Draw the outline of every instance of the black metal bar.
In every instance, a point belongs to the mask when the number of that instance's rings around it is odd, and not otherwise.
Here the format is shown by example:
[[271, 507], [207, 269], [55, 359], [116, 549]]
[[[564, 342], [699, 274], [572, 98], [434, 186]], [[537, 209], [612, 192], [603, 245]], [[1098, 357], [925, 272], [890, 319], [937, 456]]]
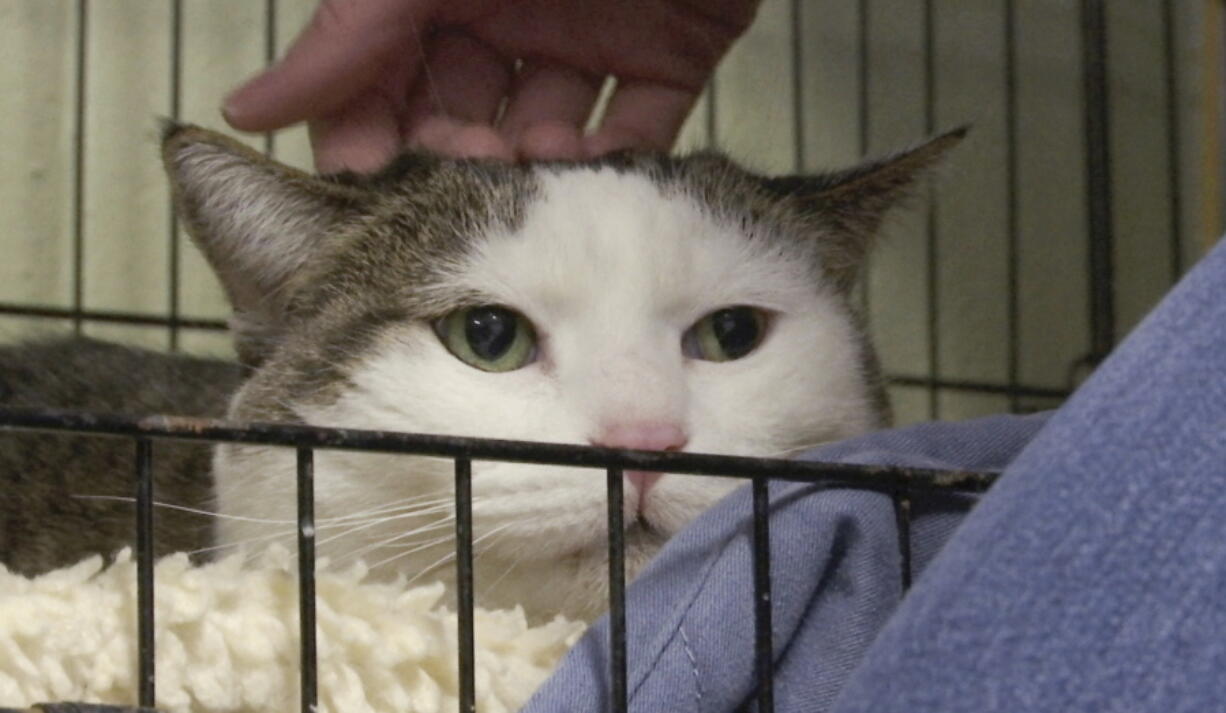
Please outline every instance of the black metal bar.
[[270, 65], [275, 62], [277, 53], [277, 15], [276, 8], [277, 4], [276, 0], [265, 0], [265, 34], [264, 38], [265, 46], [264, 60], [266, 65]]
[[1020, 372], [1020, 297], [1019, 272], [1019, 191], [1017, 83], [1016, 12], [1014, 0], [1004, 0], [1004, 46], [1006, 159], [1005, 164], [1007, 200], [1006, 204], [1007, 314], [1007, 374], [1009, 406], [1011, 412], [1019, 412], [1021, 397], [1019, 392]]
[[[179, 346], [180, 330], [177, 323], [180, 310], [180, 260], [177, 211], [171, 197], [169, 212], [168, 237], [168, 310], [171, 323], [168, 330], [169, 336], [169, 347], [171, 351], [178, 351]], [[170, 32], [171, 36], [170, 69], [171, 98], [170, 117], [177, 122], [181, 116], [182, 67], [182, 0], [174, 0], [171, 4], [171, 15]]]
[[910, 496], [905, 490], [900, 490], [891, 495], [895, 513], [900, 560], [900, 570], [901, 586], [904, 593], [911, 587], [913, 574], [911, 536], [911, 514], [912, 504]]
[[625, 596], [623, 489], [623, 470], [616, 467], [608, 467], [607, 472], [608, 552], [610, 611], [609, 615], [610, 649], [610, 712], [625, 713], [628, 705], [627, 686]]
[[135, 453], [136, 481], [135, 485], [138, 583], [138, 690], [139, 704], [143, 707], [152, 708], [155, 704], [154, 559], [154, 521], [153, 517], [154, 489], [152, 470], [152, 442], [147, 438], [136, 438]]
[[[274, 63], [277, 53], [277, 21], [276, 0], [265, 0], [265, 63], [267, 67]], [[275, 133], [270, 131], [264, 134], [264, 151], [266, 155], [272, 156], [275, 148]]]
[[[857, 52], [858, 56], [857, 77], [857, 117], [858, 123], [857, 148], [859, 157], [865, 157], [869, 151], [870, 128], [870, 27], [868, 0], [859, 0], [857, 7]], [[860, 293], [860, 307], [867, 316], [871, 308], [871, 293], [869, 276], [872, 268], [873, 260], [871, 253], [865, 256], [861, 274]]]
[[755, 673], [757, 688], [757, 713], [773, 713], [773, 653], [772, 592], [770, 562], [770, 540], [768, 480], [763, 477], [755, 477], [752, 484], [753, 506], [753, 558], [754, 580], [755, 648]]
[[1180, 178], [1181, 166], [1181, 135], [1179, 101], [1180, 103], [1177, 63], [1177, 49], [1174, 13], [1172, 0], [1164, 0], [1162, 4], [1162, 21], [1163, 27], [1166, 121], [1168, 204], [1170, 215], [1169, 231], [1171, 283], [1178, 281], [1183, 271], [1183, 242], [1182, 219], [1183, 204]]
[[[939, 418], [938, 387], [940, 370], [939, 267], [938, 208], [934, 191], [929, 183], [925, 229], [927, 252], [926, 268], [927, 282], [926, 288], [928, 345], [929, 397], [929, 418], [934, 419]], [[923, 60], [924, 102], [924, 130], [927, 135], [934, 133], [936, 96], [935, 75], [935, 12], [933, 0], [923, 0], [923, 26], [924, 56]]]
[[456, 604], [457, 608], [458, 632], [459, 709], [461, 713], [475, 713], [474, 627], [473, 622], [474, 596], [473, 547], [471, 475], [471, 460], [458, 457], [455, 461], [455, 487], [457, 582]]
[[104, 310], [79, 310], [40, 305], [27, 305], [8, 303], [0, 303], [0, 314], [19, 316], [58, 319], [72, 319], [76, 324], [90, 321], [181, 328], [205, 329], [223, 331], [228, 328], [226, 323], [220, 320], [196, 319]]
[[857, 71], [858, 85], [858, 152], [860, 156], [866, 155], [869, 149], [870, 125], [870, 54], [869, 50], [870, 34], [870, 26], [868, 0], [859, 0], [857, 20], [857, 41], [858, 63]]
[[801, 36], [803, 18], [802, 14], [803, 0], [792, 0], [791, 9], [792, 32], [791, 37], [791, 53], [792, 107], [793, 115], [792, 128], [794, 139], [793, 171], [800, 173], [805, 170], [806, 162], [804, 120], [804, 101], [803, 72], [804, 60]]
[[72, 310], [68, 313], [73, 319], [74, 333], [79, 334], [83, 331], [83, 322], [79, 316], [83, 309], [84, 293], [84, 175], [86, 80], [88, 24], [88, 0], [77, 0], [77, 54], [75, 71], [76, 81], [74, 102], [73, 165], [72, 210], [73, 251], [72, 258]]
[[1088, 360], [1092, 367], [1109, 353], [1115, 342], [1114, 276], [1111, 171], [1107, 71], [1107, 43], [1104, 5], [1102, 0], [1081, 0], [1081, 30], [1084, 92], [1089, 259], [1091, 350]]
[[718, 75], [713, 75], [706, 84], [707, 100], [705, 122], [707, 130], [707, 148], [713, 149], [718, 148], [718, 128], [716, 103], [717, 99], [717, 79]]
[[301, 640], [300, 661], [300, 700], [302, 713], [315, 713], [318, 704], [317, 685], [315, 566], [314, 479], [314, 461], [312, 448], [300, 447], [297, 451], [297, 496], [300, 636]]
[[980, 471], [957, 471], [715, 455], [690, 452], [625, 450], [603, 447], [310, 426], [294, 424], [245, 423], [167, 415], [141, 417], [83, 412], [77, 410], [0, 407], [0, 429], [44, 430], [199, 441], [223, 441], [295, 447], [398, 453], [583, 467], [698, 474], [719, 477], [765, 476], [773, 479], [802, 482], [826, 482], [873, 490], [912, 489], [950, 489], [968, 492], [984, 492], [995, 480], [997, 473]]

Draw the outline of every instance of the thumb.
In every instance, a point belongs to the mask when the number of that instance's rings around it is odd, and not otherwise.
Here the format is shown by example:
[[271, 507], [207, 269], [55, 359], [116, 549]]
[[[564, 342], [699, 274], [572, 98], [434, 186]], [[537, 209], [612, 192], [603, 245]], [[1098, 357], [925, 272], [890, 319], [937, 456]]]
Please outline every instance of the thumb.
[[[304, 29], [281, 61], [248, 81], [228, 96], [222, 110], [227, 122], [237, 130], [262, 131], [280, 128], [307, 119], [325, 116], [336, 111], [379, 80], [383, 68], [393, 57], [404, 63], [406, 55], [418, 55], [419, 33], [424, 30], [440, 0], [323, 0]], [[410, 74], [416, 74], [415, 64]]]

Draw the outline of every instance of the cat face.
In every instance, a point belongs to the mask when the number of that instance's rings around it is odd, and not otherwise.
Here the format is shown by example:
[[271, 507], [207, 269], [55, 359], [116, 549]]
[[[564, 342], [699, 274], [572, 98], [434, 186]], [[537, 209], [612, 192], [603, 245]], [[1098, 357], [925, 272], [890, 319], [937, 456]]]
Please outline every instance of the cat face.
[[[777, 457], [883, 425], [887, 418], [874, 359], [848, 301], [850, 287], [881, 213], [955, 137], [948, 136], [892, 160], [810, 179], [763, 179], [717, 157], [624, 156], [590, 163], [519, 166], [409, 156], [376, 178], [312, 178], [274, 164], [214, 133], [170, 126], [164, 143], [167, 163], [188, 228], [219, 274], [234, 305], [239, 354], [256, 369], [232, 401], [232, 417], [319, 425], [666, 450]], [[605, 479], [599, 470], [478, 462], [472, 466], [479, 603], [488, 606], [524, 605], [534, 615], [595, 616], [605, 602]], [[450, 460], [325, 451], [316, 454], [318, 549], [338, 561], [361, 559], [378, 570], [430, 577], [454, 550]], [[256, 446], [219, 446], [215, 465], [219, 511], [219, 531], [221, 542], [261, 542], [291, 534], [269, 520], [292, 520], [294, 453]], [[632, 577], [666, 539], [739, 484], [716, 478], [629, 472], [626, 485], [627, 566]]]

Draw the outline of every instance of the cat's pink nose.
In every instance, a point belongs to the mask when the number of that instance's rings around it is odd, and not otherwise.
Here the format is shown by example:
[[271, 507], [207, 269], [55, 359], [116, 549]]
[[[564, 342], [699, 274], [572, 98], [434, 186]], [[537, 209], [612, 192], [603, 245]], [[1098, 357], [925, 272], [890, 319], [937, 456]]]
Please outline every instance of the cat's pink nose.
[[[615, 423], [605, 428], [595, 437], [589, 440], [594, 445], [615, 448], [666, 451], [683, 449], [688, 441], [688, 436], [682, 428], [674, 423], [660, 422]], [[661, 473], [642, 471], [626, 471], [625, 477], [639, 493], [640, 508], [643, 498], [647, 492], [661, 477]]]
[[616, 423], [602, 429], [590, 442], [595, 445], [613, 448], [666, 451], [671, 450], [681, 450], [688, 441], [688, 436], [678, 424], [664, 422], [637, 422], [635, 423]]

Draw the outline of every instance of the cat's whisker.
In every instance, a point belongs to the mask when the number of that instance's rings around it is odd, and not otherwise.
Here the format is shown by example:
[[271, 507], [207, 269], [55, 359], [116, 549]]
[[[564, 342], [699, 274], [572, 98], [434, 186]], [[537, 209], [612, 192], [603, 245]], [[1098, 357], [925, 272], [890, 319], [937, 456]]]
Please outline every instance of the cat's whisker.
[[[203, 516], [236, 521], [266, 524], [293, 524], [296, 520], [279, 519], [232, 515], [169, 503], [155, 501], [152, 505], [156, 508], [178, 511]], [[135, 505], [136, 498], [130, 496], [88, 495], [74, 494], [70, 496], [75, 499], [123, 502]]]
[[398, 533], [379, 541], [370, 543], [346, 553], [342, 558], [347, 560], [357, 559], [369, 551], [391, 547], [397, 543], [407, 542], [412, 544], [413, 539], [427, 533], [431, 533], [444, 528], [450, 528], [454, 520], [453, 516], [438, 519], [414, 529]]
[[[198, 555], [227, 550], [239, 550], [246, 549], [253, 553], [258, 551], [278, 540], [286, 540], [285, 544], [289, 545], [291, 540], [297, 533], [296, 526], [283, 529], [272, 530], [259, 535], [235, 541], [217, 544], [188, 551], [188, 555]], [[350, 534], [353, 530], [344, 530], [337, 534], [317, 541], [317, 545], [319, 545]], [[341, 527], [337, 524], [328, 524], [316, 527], [317, 531], [321, 531]], [[254, 549], [251, 545], [258, 545]]]
[[[350, 527], [327, 538], [318, 541], [317, 545], [322, 545], [342, 537], [347, 537], [355, 533], [394, 521], [412, 517], [419, 517], [450, 512], [450, 508], [436, 507], [429, 509], [381, 518]], [[454, 516], [441, 518], [435, 518], [425, 525], [402, 532], [397, 533], [390, 538], [385, 540], [381, 544], [411, 536], [425, 530], [435, 529], [441, 525], [454, 521]]]
[[[411, 584], [432, 571], [455, 559], [456, 555], [455, 548], [451, 548], [444, 556], [419, 571], [412, 577], [406, 581], [406, 585]], [[515, 523], [508, 522], [485, 533], [473, 540], [473, 545], [475, 550], [476, 545], [500, 532]], [[399, 554], [380, 563], [371, 567], [377, 566], [391, 562], [412, 552], [413, 551]], [[444, 538], [445, 540], [454, 538]]]
[[447, 513], [451, 509], [440, 506], [433, 506], [434, 507], [420, 509], [398, 514], [360, 520], [353, 520], [337, 523], [332, 523], [325, 528], [320, 528], [335, 531], [327, 537], [321, 538], [317, 541], [320, 545], [325, 544], [339, 538], [348, 536], [368, 530], [400, 521], [409, 521], [428, 518], [430, 522], [434, 522], [440, 513]]
[[510, 563], [497, 578], [486, 588], [489, 590], [495, 590], [502, 581], [507, 578], [509, 574], [526, 559], [522, 556], [523, 547], [517, 549], [512, 558]]
[[[285, 546], [290, 546], [294, 537], [297, 533], [297, 526], [280, 529], [269, 530], [257, 535], [228, 542], [223, 542], [189, 551], [188, 555], [196, 555], [222, 551], [227, 549], [238, 550], [247, 550], [251, 553], [256, 553], [269, 546], [277, 540], [284, 540]], [[256, 548], [251, 545], [258, 545]]]
[[278, 539], [287, 539], [292, 535], [292, 531], [275, 531], [244, 539], [217, 544], [187, 551], [188, 555], [193, 556], [230, 550], [255, 552], [259, 550], [248, 548], [254, 543], [270, 543]]
[[[334, 526], [356, 520], [366, 520], [372, 516], [401, 511], [403, 515], [397, 515], [389, 519], [433, 512], [436, 507], [446, 506], [450, 507], [455, 498], [449, 496], [437, 497], [435, 493], [441, 493], [446, 491], [435, 492], [401, 500], [392, 505], [383, 505], [379, 508], [365, 511], [350, 512], [339, 516], [317, 518], [316, 523], [322, 527]], [[266, 524], [295, 524], [297, 519], [275, 518], [260, 518], [249, 516], [230, 515], [216, 511], [190, 507], [161, 501], [153, 501], [153, 507], [221, 519]], [[73, 499], [122, 502], [132, 504], [136, 504], [136, 498], [129, 496], [107, 495], [73, 494]], [[434, 496], [432, 500], [424, 499]], [[420, 508], [432, 508], [426, 510]]]
[[[371, 570], [380, 568], [398, 559], [402, 558], [420, 551], [435, 547], [441, 544], [452, 542], [454, 539], [454, 535], [448, 535], [421, 543], [384, 559], [368, 565]], [[422, 570], [406, 581], [406, 584], [410, 584], [431, 568], [437, 566], [437, 562]], [[454, 552], [450, 552], [446, 557], [454, 557]]]
[[[345, 531], [348, 533], [398, 520], [450, 512], [454, 511], [454, 496], [450, 494], [440, 497], [434, 497], [448, 491], [440, 490], [424, 495], [403, 499], [390, 506], [328, 518], [328, 522], [336, 525], [354, 522], [362, 523], [356, 527]], [[471, 502], [478, 503], [483, 499], [475, 496]], [[432, 497], [426, 501], [426, 497]]]
[[[431, 497], [443, 491], [402, 499], [393, 505], [317, 520], [317, 532], [335, 532], [317, 540], [317, 545], [323, 545], [365, 529], [397, 520], [448, 512], [452, 509], [453, 497]], [[280, 539], [289, 539], [297, 533], [296, 520], [280, 520], [269, 519], [261, 521], [270, 524], [291, 525], [283, 529], [276, 529], [257, 536], [238, 541], [190, 550], [189, 554], [196, 555], [225, 550], [247, 548], [254, 544], [265, 544]], [[440, 522], [402, 532], [375, 545], [379, 546], [446, 526], [454, 519], [446, 518]], [[202, 515], [222, 515], [201, 510]], [[346, 560], [356, 553], [350, 553], [339, 558]], [[135, 499], [116, 496], [116, 499], [132, 501]], [[371, 516], [379, 513], [394, 513], [375, 517]], [[178, 506], [165, 505], [173, 508]]]
[[453, 497], [436, 497], [427, 501], [422, 495], [421, 498], [410, 498], [399, 501], [397, 504], [363, 511], [353, 512], [320, 520], [335, 523], [358, 521], [362, 521], [375, 517], [388, 516], [389, 513], [411, 513], [423, 508], [432, 508], [452, 503]]
[[[261, 544], [266, 545], [279, 539], [290, 540], [297, 532], [296, 526], [267, 532], [257, 536], [246, 538], [242, 540], [218, 544], [189, 551], [188, 555], [198, 555], [230, 549], [249, 549], [252, 544]], [[351, 528], [317, 541], [317, 546], [350, 534], [355, 530]], [[411, 534], [417, 534], [449, 525], [451, 521], [445, 521], [435, 525], [414, 530]], [[318, 531], [334, 529], [342, 524], [331, 523], [317, 527]], [[387, 540], [388, 542], [403, 538], [406, 533], [401, 533]], [[340, 560], [349, 559], [354, 553], [350, 553], [336, 558]], [[252, 552], [259, 551], [256, 547]]]

